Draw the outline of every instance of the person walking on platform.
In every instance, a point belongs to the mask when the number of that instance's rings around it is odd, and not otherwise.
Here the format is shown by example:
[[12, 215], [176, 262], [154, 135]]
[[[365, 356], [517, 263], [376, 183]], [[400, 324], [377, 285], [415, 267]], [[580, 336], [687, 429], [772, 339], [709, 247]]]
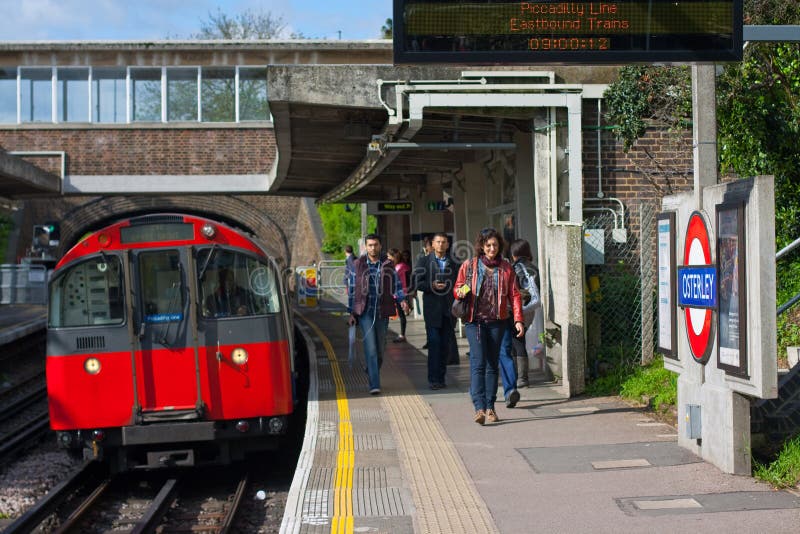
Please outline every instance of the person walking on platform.
[[[508, 328], [502, 342], [500, 353], [500, 371], [503, 385], [506, 407], [511, 408], [515, 407], [521, 396], [516, 388], [528, 387], [528, 371], [529, 365], [527, 352], [525, 346], [525, 333], [520, 337], [514, 337]], [[509, 247], [518, 286], [522, 297], [525, 332], [531, 324], [537, 310], [541, 305], [539, 294], [539, 276], [538, 269], [531, 263], [531, 251], [529, 243], [523, 239], [519, 239], [512, 242]]]
[[504, 335], [509, 326], [508, 317], [511, 310], [517, 337], [524, 335], [524, 324], [521, 298], [513, 268], [500, 254], [504, 246], [503, 237], [493, 228], [486, 228], [479, 233], [475, 242], [476, 257], [463, 263], [459, 271], [454, 291], [455, 298], [466, 301], [465, 329], [470, 349], [470, 371], [471, 377], [470, 392], [475, 412], [474, 421], [479, 424], [499, 421], [495, 408], [498, 383], [499, 352]]
[[428, 379], [429, 387], [434, 390], [446, 387], [446, 369], [452, 345], [455, 341], [453, 318], [450, 311], [453, 301], [453, 290], [460, 264], [447, 254], [449, 246], [447, 234], [437, 232], [433, 237], [432, 244], [433, 252], [419, 259], [414, 270], [412, 287], [423, 294], [423, 315], [426, 328], [428, 355]]
[[345, 288], [348, 289], [349, 281], [352, 276], [354, 272], [354, 263], [356, 259], [354, 253], [353, 248], [350, 244], [344, 246], [345, 256], [345, 271], [344, 280]]
[[[400, 284], [407, 299], [409, 294], [407, 281], [408, 279], [409, 266], [402, 261], [402, 257], [398, 248], [391, 248], [388, 252], [388, 257], [393, 262]], [[398, 343], [407, 341], [405, 336], [407, 325], [407, 320], [405, 312], [401, 306], [401, 301], [396, 301], [397, 314], [400, 322], [401, 333], [392, 341]]]
[[394, 314], [396, 301], [401, 303], [402, 310], [407, 312], [409, 307], [393, 264], [381, 251], [381, 240], [377, 234], [369, 234], [364, 238], [366, 253], [354, 262], [354, 271], [349, 283], [348, 299], [349, 325], [358, 324], [362, 332], [366, 365], [368, 376], [370, 394], [375, 395], [380, 394], [380, 368], [382, 364], [389, 317]]

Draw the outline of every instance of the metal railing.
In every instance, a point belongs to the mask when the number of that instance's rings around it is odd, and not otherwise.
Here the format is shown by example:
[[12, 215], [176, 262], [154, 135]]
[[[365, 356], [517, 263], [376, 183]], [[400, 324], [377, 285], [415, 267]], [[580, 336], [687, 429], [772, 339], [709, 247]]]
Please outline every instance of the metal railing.
[[[800, 301], [800, 292], [778, 307], [776, 314], [778, 317], [791, 308]], [[797, 239], [776, 253], [776, 262], [778, 261], [791, 252], [800, 245], [800, 238]]]
[[1, 264], [0, 269], [0, 304], [47, 304], [47, 270], [43, 265], [23, 264]]

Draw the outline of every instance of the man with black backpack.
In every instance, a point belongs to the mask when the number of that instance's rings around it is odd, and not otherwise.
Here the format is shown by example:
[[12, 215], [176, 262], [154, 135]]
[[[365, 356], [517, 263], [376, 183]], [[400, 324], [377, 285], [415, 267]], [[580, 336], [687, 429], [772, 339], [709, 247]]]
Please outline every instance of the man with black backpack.
[[[527, 351], [525, 345], [525, 333], [521, 336], [517, 337], [511, 335], [508, 328], [501, 344], [500, 359], [500, 368], [506, 405], [509, 409], [515, 407], [520, 397], [517, 387], [528, 387], [528, 375], [529, 363]], [[509, 248], [515, 273], [523, 302], [523, 313], [525, 332], [531, 325], [535, 316], [535, 312], [541, 305], [539, 289], [539, 274], [538, 270], [531, 260], [532, 255], [529, 243], [523, 239], [519, 239], [512, 242]]]

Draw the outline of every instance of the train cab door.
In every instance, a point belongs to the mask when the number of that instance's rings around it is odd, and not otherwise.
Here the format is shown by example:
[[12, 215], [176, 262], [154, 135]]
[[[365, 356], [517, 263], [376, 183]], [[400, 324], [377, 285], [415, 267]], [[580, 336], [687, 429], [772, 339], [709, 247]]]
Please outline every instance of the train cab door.
[[190, 296], [190, 280], [189, 249], [165, 249], [133, 251], [131, 258], [133, 276], [137, 290], [137, 320], [139, 349], [136, 359], [136, 384], [142, 420], [149, 421], [198, 418], [202, 412], [199, 391], [197, 361], [192, 339]]

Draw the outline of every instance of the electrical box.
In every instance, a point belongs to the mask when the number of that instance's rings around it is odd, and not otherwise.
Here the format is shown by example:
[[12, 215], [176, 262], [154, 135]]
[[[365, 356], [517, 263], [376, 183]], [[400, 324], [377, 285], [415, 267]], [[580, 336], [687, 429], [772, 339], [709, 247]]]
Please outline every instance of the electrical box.
[[690, 405], [686, 405], [686, 412], [685, 416], [686, 422], [686, 437], [689, 439], [702, 439], [701, 410], [701, 406], [689, 404]]

